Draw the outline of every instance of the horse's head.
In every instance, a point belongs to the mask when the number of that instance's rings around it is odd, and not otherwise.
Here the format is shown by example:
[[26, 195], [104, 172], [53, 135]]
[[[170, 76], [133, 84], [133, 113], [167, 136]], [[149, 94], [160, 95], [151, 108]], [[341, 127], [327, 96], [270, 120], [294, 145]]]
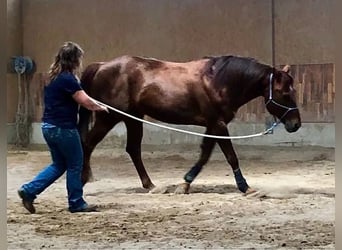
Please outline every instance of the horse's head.
[[270, 78], [269, 83], [264, 95], [267, 109], [271, 114], [275, 116], [284, 124], [287, 131], [291, 133], [297, 131], [301, 126], [301, 120], [299, 111], [296, 104], [295, 91], [293, 87], [293, 78], [289, 74], [289, 68], [291, 68], [287, 65], [281, 70], [274, 70], [274, 71]]

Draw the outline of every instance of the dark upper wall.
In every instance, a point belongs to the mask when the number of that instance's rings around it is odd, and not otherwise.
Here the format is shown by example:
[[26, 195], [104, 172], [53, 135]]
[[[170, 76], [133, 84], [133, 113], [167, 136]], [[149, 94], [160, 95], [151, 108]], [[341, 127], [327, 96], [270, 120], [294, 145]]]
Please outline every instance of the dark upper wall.
[[38, 71], [45, 70], [57, 48], [66, 40], [71, 40], [79, 42], [86, 52], [85, 63], [96, 60], [107, 60], [123, 54], [143, 55], [171, 60], [188, 60], [211, 54], [227, 54], [231, 53], [256, 57], [269, 62], [271, 50], [270, 29], [270, 4], [268, 0], [262, 0], [248, 1], [248, 4], [241, 4], [241, 0], [171, 0], [145, 0], [141, 1], [133, 0], [82, 0], [82, 4], [78, 1], [63, 0], [53, 1], [25, 0], [24, 5], [23, 17], [24, 25], [24, 52], [35, 57], [38, 64]]
[[[22, 1], [18, 0], [8, 0], [7, 3], [7, 46], [8, 55], [13, 56], [22, 55], [23, 51], [22, 45], [23, 45], [22, 15]], [[7, 90], [7, 106], [7, 120], [10, 122], [14, 121], [14, 117], [16, 112], [18, 95], [17, 92], [18, 87], [17, 86], [17, 75], [9, 73], [11, 74], [7, 74], [7, 86], [6, 90]], [[10, 70], [10, 58], [8, 58], [8, 66], [8, 70]]]
[[13, 55], [22, 53], [22, 45], [23, 37], [22, 32], [23, 34], [22, 27], [22, 14], [21, 10], [22, 5], [22, 1], [18, 0], [10, 0], [8, 1], [7, 2], [7, 42], [8, 46], [7, 48], [9, 52], [9, 53]]
[[333, 1], [329, 0], [275, 0], [275, 23], [276, 37], [275, 41], [276, 59], [276, 64], [284, 64], [288, 63], [295, 64], [318, 64], [334, 62], [335, 48], [333, 36]]

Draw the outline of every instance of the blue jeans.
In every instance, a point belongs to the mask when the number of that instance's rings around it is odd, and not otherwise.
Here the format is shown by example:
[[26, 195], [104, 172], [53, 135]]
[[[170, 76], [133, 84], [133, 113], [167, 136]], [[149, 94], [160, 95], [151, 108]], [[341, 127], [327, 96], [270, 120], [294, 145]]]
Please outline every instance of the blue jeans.
[[56, 127], [46, 127], [42, 126], [42, 132], [50, 151], [52, 159], [52, 163], [45, 168], [30, 182], [25, 184], [21, 187], [24, 191], [28, 199], [34, 200], [38, 194], [42, 192], [62, 175], [66, 170], [66, 183], [68, 198], [69, 210], [76, 210], [87, 206], [87, 204], [83, 198], [83, 185], [81, 181], [81, 173], [83, 165], [83, 152], [80, 137], [77, 129], [64, 129]]

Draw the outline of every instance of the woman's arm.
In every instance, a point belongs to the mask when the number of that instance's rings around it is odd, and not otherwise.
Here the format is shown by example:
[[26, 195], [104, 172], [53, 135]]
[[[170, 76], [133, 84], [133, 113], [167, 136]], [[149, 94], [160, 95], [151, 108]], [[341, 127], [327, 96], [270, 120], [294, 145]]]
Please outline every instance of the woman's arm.
[[92, 111], [104, 111], [109, 112], [107, 108], [107, 107], [101, 105], [97, 103], [92, 99], [88, 96], [84, 90], [77, 90], [72, 96], [75, 101], [79, 104], [88, 109]]

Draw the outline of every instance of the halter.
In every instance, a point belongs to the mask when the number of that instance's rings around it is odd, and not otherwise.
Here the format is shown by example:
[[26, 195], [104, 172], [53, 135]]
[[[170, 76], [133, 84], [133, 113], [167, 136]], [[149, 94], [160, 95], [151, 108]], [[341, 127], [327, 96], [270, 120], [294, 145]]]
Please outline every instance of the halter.
[[266, 108], [269, 103], [272, 103], [281, 108], [286, 109], [286, 110], [279, 120], [280, 121], [274, 122], [270, 129], [271, 130], [279, 124], [281, 120], [282, 119], [291, 111], [296, 110], [299, 108], [297, 107], [292, 108], [281, 104], [280, 104], [274, 100], [273, 101], [272, 88], [273, 73], [270, 74], [269, 89], [269, 98], [267, 102], [265, 104]]

